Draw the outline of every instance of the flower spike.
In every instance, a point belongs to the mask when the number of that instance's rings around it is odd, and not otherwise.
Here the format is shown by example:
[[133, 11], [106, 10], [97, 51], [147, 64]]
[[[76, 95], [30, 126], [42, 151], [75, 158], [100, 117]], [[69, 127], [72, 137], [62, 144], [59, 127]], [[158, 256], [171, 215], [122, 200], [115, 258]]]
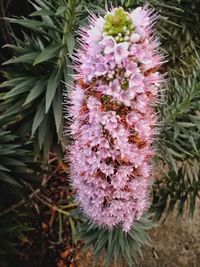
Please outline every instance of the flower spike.
[[92, 222], [104, 227], [111, 228], [117, 225], [121, 225], [124, 231], [128, 232], [135, 221], [139, 219], [149, 206], [149, 192], [152, 179], [152, 158], [154, 154], [153, 142], [157, 133], [157, 116], [155, 111], [160, 85], [163, 81], [163, 77], [158, 70], [163, 61], [162, 55], [158, 52], [159, 42], [154, 36], [152, 27], [157, 17], [146, 7], [139, 7], [128, 14], [121, 6], [108, 12], [105, 17], [91, 17], [89, 27], [81, 30], [81, 48], [74, 57], [76, 61], [76, 78], [74, 86], [70, 93], [70, 107], [69, 114], [73, 120], [71, 127], [71, 133], [74, 140], [70, 147], [71, 177], [73, 186], [76, 190], [78, 202], [85, 213]]

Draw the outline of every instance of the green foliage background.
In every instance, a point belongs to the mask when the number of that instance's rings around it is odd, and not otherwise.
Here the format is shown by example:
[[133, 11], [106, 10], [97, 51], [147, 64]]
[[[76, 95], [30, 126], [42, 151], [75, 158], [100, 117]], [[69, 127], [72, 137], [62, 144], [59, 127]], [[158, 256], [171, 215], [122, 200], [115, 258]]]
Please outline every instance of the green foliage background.
[[[6, 266], [7, 256], [10, 252], [17, 257], [21, 242], [25, 242], [31, 231], [37, 234], [36, 226], [30, 223], [38, 206], [43, 205], [51, 210], [56, 207], [56, 217], [52, 232], [58, 232], [59, 239], [58, 244], [62, 246], [66, 229], [63, 224], [67, 225], [69, 239], [67, 244], [71, 246], [77, 246], [78, 239], [82, 238], [88, 246], [93, 246], [96, 255], [105, 250], [107, 255], [106, 260], [107, 266], [112, 260], [116, 262], [125, 261], [127, 265], [131, 266], [136, 252], [141, 250], [141, 246], [148, 242], [147, 230], [152, 227], [152, 221], [167, 217], [174, 209], [179, 217], [186, 210], [191, 217], [194, 213], [196, 200], [199, 196], [200, 186], [200, 108], [199, 54], [200, 36], [199, 22], [200, 18], [200, 0], [150, 0], [148, 5], [160, 14], [156, 29], [161, 41], [161, 50], [166, 54], [168, 62], [163, 68], [162, 72], [168, 72], [168, 80], [166, 84], [166, 90], [159, 95], [162, 103], [158, 108], [161, 118], [160, 135], [157, 142], [157, 155], [155, 159], [155, 180], [152, 191], [152, 206], [150, 210], [151, 214], [144, 217], [136, 226], [131, 236], [124, 236], [120, 229], [116, 229], [112, 232], [90, 225], [77, 213], [76, 206], [70, 192], [67, 198], [67, 203], [63, 203], [63, 199], [45, 198], [44, 176], [53, 171], [55, 163], [50, 160], [52, 152], [57, 158], [57, 165], [62, 166], [63, 162], [63, 153], [69, 141], [63, 133], [67, 122], [63, 117], [63, 92], [67, 92], [64, 83], [70, 83], [73, 78], [73, 70], [70, 56], [78, 46], [76, 29], [87, 23], [88, 10], [101, 15], [105, 14], [105, 8], [121, 5], [126, 9], [132, 9], [146, 2], [142, 0], [115, 1], [57, 0], [34, 0], [27, 3], [27, 7], [32, 13], [24, 17], [12, 17], [9, 13], [9, 4], [1, 0], [1, 14], [8, 17], [1, 20], [4, 25], [4, 49], [6, 56], [1, 55], [2, 62], [1, 71], [3, 81], [0, 86], [0, 160], [0, 191], [1, 195], [0, 214], [1, 260]], [[66, 182], [67, 192], [71, 190]], [[44, 266], [41, 261], [36, 266]], [[60, 172], [54, 174], [60, 177]], [[66, 211], [66, 205], [71, 211]]]

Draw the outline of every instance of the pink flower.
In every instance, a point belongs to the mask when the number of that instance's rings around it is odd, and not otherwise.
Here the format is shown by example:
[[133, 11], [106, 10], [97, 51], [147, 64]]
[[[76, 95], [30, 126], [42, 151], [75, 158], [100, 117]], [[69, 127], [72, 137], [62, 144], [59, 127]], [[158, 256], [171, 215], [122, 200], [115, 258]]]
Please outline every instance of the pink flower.
[[87, 64], [83, 64], [81, 68], [81, 69], [85, 76], [85, 80], [89, 82], [91, 81], [94, 75], [95, 70], [94, 66], [90, 65], [92, 64], [85, 63]]
[[148, 97], [145, 95], [139, 95], [136, 100], [135, 108], [142, 113], [145, 113], [148, 106]]
[[133, 170], [134, 169], [130, 166], [120, 166], [117, 172], [114, 176], [111, 182], [111, 183], [115, 189], [119, 189], [119, 190], [124, 188], [127, 184], [127, 182], [130, 178], [131, 177], [131, 173]]
[[116, 45], [114, 53], [115, 59], [118, 64], [121, 63], [122, 60], [127, 58], [127, 57], [129, 54], [128, 47], [129, 49], [129, 43], [127, 42], [122, 42], [124, 43], [120, 43]]
[[135, 63], [129, 60], [128, 60], [124, 62], [124, 66], [126, 69], [126, 73], [124, 73], [128, 76], [135, 74], [141, 71], [139, 69], [137, 63]]
[[121, 87], [118, 79], [115, 79], [109, 83], [109, 86], [107, 90], [106, 89], [106, 94], [113, 96], [115, 98], [119, 98], [120, 94]]
[[147, 11], [141, 7], [139, 7], [135, 9], [130, 15], [132, 19], [135, 26], [138, 27], [145, 27], [149, 25], [149, 17]]
[[131, 90], [136, 93], [144, 93], [144, 77], [142, 73], [135, 73], [137, 74], [133, 74], [130, 78], [129, 85]]
[[117, 117], [116, 116], [114, 111], [109, 111], [111, 112], [108, 112], [104, 115], [103, 115], [101, 123], [104, 125], [105, 129], [107, 129], [110, 133], [114, 132], [118, 125]]
[[121, 92], [119, 100], [127, 106], [131, 106], [131, 100], [135, 97], [135, 93], [133, 90], [131, 93], [131, 90], [126, 90]]
[[108, 67], [106, 63], [96, 63], [95, 68], [95, 75], [99, 76], [104, 75], [107, 73], [108, 69]]
[[108, 87], [107, 85], [103, 84], [99, 84], [96, 89], [100, 92], [105, 93], [107, 91]]
[[92, 27], [87, 31], [88, 37], [86, 40], [88, 44], [92, 43], [96, 43], [100, 41], [102, 38], [102, 34], [104, 22], [103, 18], [99, 18], [95, 21], [95, 25], [94, 26], [90, 26]]
[[102, 118], [102, 115], [100, 111], [101, 105], [101, 104], [96, 98], [91, 96], [91, 98], [90, 96], [87, 102], [87, 106], [89, 109], [89, 121], [90, 123], [94, 122], [92, 123], [97, 124], [101, 121]]
[[107, 54], [114, 53], [116, 47], [116, 43], [115, 39], [111, 36], [105, 36], [101, 42], [100, 41], [100, 46], [101, 44], [104, 48], [104, 53]]
[[127, 122], [131, 125], [135, 124], [137, 122], [142, 119], [140, 115], [134, 111], [133, 111], [129, 113], [126, 118]]
[[103, 173], [107, 175], [106, 176], [112, 175], [114, 173], [114, 169], [113, 166], [112, 166], [104, 163], [100, 165], [100, 168]]
[[[149, 191], [153, 175], [152, 158], [154, 154], [153, 143], [157, 133], [156, 127], [157, 121], [156, 112], [153, 107], [157, 100], [160, 85], [163, 81], [163, 76], [153, 68], [160, 66], [163, 61], [162, 57], [157, 51], [159, 43], [152, 35], [152, 23], [155, 18], [148, 9], [139, 7], [130, 14], [133, 24], [124, 37], [124, 32], [120, 33], [118, 37], [114, 37], [108, 34], [113, 30], [105, 31], [106, 15], [104, 18], [92, 16], [89, 27], [82, 28], [82, 46], [75, 58], [78, 63], [75, 67], [76, 73], [76, 81], [70, 92], [71, 103], [69, 113], [72, 123], [70, 127], [74, 140], [70, 146], [70, 153], [69, 157], [71, 164], [70, 169], [72, 184], [77, 193], [77, 200], [84, 212], [92, 222], [104, 227], [112, 228], [120, 224], [124, 231], [128, 232], [136, 220], [138, 220], [149, 206]], [[108, 15], [114, 16], [117, 9], [113, 9]]]
[[70, 115], [74, 117], [75, 117], [79, 114], [80, 110], [84, 97], [84, 92], [81, 88], [81, 87], [77, 85], [76, 88], [76, 90], [72, 90], [70, 96], [71, 100], [71, 104], [72, 106], [70, 112], [71, 114]]

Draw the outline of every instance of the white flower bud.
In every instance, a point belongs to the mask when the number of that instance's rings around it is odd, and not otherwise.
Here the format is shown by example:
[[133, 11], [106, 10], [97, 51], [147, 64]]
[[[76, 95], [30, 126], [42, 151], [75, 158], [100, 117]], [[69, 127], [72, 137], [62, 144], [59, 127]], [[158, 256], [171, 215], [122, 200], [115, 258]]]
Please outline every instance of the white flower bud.
[[132, 33], [130, 37], [130, 41], [133, 43], [135, 43], [139, 41], [140, 39], [140, 35], [136, 33]]
[[125, 32], [126, 32], [127, 28], [126, 26], [123, 26], [122, 31]]
[[130, 37], [129, 36], [125, 36], [124, 39], [125, 41], [129, 41]]

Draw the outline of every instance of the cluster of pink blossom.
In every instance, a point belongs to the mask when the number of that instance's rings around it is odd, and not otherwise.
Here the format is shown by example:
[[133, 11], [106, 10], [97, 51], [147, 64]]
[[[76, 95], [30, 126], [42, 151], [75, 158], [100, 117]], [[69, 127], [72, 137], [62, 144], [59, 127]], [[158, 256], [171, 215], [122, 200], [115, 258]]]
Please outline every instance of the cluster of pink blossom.
[[157, 120], [155, 105], [158, 99], [158, 94], [163, 77], [158, 70], [163, 61], [163, 57], [158, 51], [159, 42], [154, 35], [152, 27], [157, 17], [146, 7], [140, 7], [129, 13], [120, 7], [112, 10], [104, 17], [91, 16], [89, 27], [81, 29], [81, 47], [74, 59], [76, 63], [76, 81], [70, 93], [70, 115], [73, 119], [71, 127], [71, 132], [74, 140], [70, 147], [71, 174], [73, 187], [75, 188], [78, 202], [85, 213], [91, 221], [105, 227], [111, 228], [116, 225], [122, 225], [123, 231], [129, 231], [134, 221], [139, 219], [149, 205], [149, 190], [152, 178], [152, 159], [154, 152], [152, 145], [155, 137]]

